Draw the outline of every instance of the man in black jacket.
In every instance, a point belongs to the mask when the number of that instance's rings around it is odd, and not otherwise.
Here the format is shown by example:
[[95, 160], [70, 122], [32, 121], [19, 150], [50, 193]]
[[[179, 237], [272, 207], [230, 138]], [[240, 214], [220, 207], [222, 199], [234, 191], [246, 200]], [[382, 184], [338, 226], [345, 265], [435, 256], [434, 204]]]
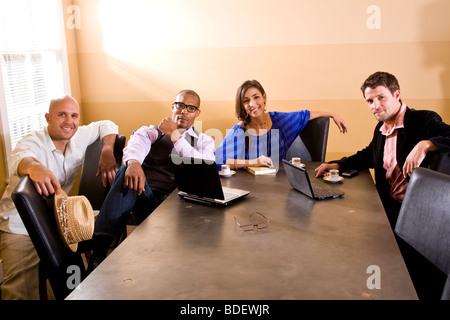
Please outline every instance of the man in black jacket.
[[361, 89], [371, 111], [379, 122], [374, 131], [373, 139], [368, 146], [354, 155], [337, 160], [322, 164], [316, 169], [316, 177], [320, 176], [330, 169], [338, 169], [342, 172], [352, 169], [359, 169], [374, 168], [377, 189], [393, 229], [394, 228], [402, 201], [406, 190], [409, 178], [414, 168], [421, 166], [426, 168], [430, 163], [430, 152], [438, 150], [441, 154], [450, 154], [450, 126], [443, 122], [441, 118], [436, 112], [424, 110], [416, 110], [408, 108], [402, 101], [400, 97], [400, 89], [397, 79], [391, 74], [384, 72], [376, 72], [363, 83]]
[[[403, 198], [407, 188], [409, 178], [414, 168], [421, 166], [428, 167], [431, 160], [431, 152], [435, 151], [444, 154], [450, 154], [450, 126], [443, 122], [441, 118], [436, 112], [424, 110], [416, 110], [408, 108], [401, 100], [399, 83], [394, 75], [384, 72], [376, 72], [363, 83], [361, 90], [370, 110], [379, 122], [375, 128], [372, 141], [366, 148], [349, 157], [345, 157], [339, 160], [321, 164], [316, 170], [316, 177], [321, 176], [329, 169], [338, 169], [342, 172], [352, 169], [362, 170], [360, 169], [374, 168], [376, 186], [385, 210], [392, 228], [394, 230]], [[410, 248], [397, 236], [397, 240], [408, 265]], [[407, 266], [417, 265], [415, 261]]]

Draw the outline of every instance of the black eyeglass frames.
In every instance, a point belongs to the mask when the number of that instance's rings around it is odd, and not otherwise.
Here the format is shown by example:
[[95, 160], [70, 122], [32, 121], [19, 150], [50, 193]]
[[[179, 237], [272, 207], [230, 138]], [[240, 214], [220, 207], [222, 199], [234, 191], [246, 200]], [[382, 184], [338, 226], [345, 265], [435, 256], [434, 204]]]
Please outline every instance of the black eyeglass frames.
[[176, 108], [181, 111], [185, 109], [190, 113], [193, 113], [199, 109], [197, 106], [191, 105], [187, 105], [181, 102], [174, 102], [172, 105]]

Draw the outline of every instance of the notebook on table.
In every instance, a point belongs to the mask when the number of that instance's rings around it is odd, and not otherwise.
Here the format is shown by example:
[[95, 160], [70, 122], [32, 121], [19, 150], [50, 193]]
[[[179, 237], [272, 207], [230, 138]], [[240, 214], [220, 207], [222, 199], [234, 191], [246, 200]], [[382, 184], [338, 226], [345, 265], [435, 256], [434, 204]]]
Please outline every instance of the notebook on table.
[[178, 189], [178, 195], [185, 200], [212, 206], [227, 206], [248, 195], [249, 191], [233, 188], [223, 187], [221, 183], [216, 163], [211, 160], [205, 160], [196, 158], [182, 157], [172, 155], [172, 160], [175, 167], [175, 176]]
[[319, 185], [312, 182], [311, 181], [307, 172], [305, 168], [297, 166], [293, 164], [288, 161], [283, 159], [282, 162], [289, 180], [290, 185], [297, 190], [310, 197], [314, 199], [319, 200], [330, 198], [337, 198], [345, 194], [345, 193], [335, 189], [327, 188], [324, 186]]
[[276, 168], [268, 167], [263, 167], [249, 166], [245, 169], [255, 175], [264, 175], [275, 174], [277, 173], [277, 169]]

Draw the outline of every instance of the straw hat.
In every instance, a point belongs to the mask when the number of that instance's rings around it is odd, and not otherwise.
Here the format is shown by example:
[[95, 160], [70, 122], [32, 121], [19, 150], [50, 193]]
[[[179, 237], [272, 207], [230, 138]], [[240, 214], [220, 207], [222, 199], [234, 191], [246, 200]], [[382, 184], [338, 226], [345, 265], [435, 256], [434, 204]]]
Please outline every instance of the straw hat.
[[92, 207], [90, 203], [85, 196], [78, 196], [68, 197], [66, 193], [61, 190], [60, 194], [54, 196], [54, 210], [58, 229], [63, 240], [67, 247], [69, 247], [74, 252], [77, 250], [79, 242], [91, 239], [93, 235], [94, 227], [94, 215]]

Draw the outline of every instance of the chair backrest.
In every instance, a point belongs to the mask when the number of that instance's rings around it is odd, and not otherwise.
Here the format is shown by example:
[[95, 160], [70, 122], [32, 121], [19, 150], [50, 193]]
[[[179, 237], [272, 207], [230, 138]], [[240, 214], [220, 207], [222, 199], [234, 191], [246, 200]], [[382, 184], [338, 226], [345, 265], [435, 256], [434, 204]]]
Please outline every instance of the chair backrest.
[[[57, 228], [54, 214], [53, 197], [43, 197], [38, 194], [30, 178], [27, 176], [20, 181], [12, 195], [13, 201], [26, 228], [34, 246], [40, 258], [40, 262], [44, 267], [56, 299], [63, 299], [72, 291], [71, 286], [71, 279], [82, 281], [86, 275], [86, 273], [81, 254], [73, 252], [64, 245]], [[75, 272], [79, 275], [79, 279], [74, 279]], [[75, 266], [78, 268], [69, 269], [70, 266]]]
[[308, 121], [308, 122], [298, 137], [296, 138], [287, 152], [286, 157], [288, 160], [294, 157], [301, 157], [303, 163], [313, 161], [324, 162], [326, 153], [329, 125], [329, 118], [321, 117]]
[[450, 155], [448, 154], [440, 154], [439, 151], [435, 151], [432, 157], [431, 162], [429, 166], [429, 170], [430, 169], [443, 173], [450, 175]]
[[[445, 174], [428, 169], [419, 167], [414, 170], [412, 175], [404, 198], [395, 229], [396, 233], [420, 253], [448, 276], [450, 271], [450, 176]], [[443, 289], [449, 293], [450, 287]], [[447, 280], [447, 287], [450, 283]]]
[[[97, 140], [87, 148], [82, 168], [79, 186], [78, 195], [84, 195], [89, 200], [94, 210], [100, 210], [102, 204], [109, 190], [109, 187], [104, 189], [101, 177], [96, 175], [102, 148], [102, 140]], [[114, 153], [118, 167], [121, 165], [122, 161], [123, 150], [126, 142], [126, 137], [121, 135], [117, 135], [114, 146]]]

